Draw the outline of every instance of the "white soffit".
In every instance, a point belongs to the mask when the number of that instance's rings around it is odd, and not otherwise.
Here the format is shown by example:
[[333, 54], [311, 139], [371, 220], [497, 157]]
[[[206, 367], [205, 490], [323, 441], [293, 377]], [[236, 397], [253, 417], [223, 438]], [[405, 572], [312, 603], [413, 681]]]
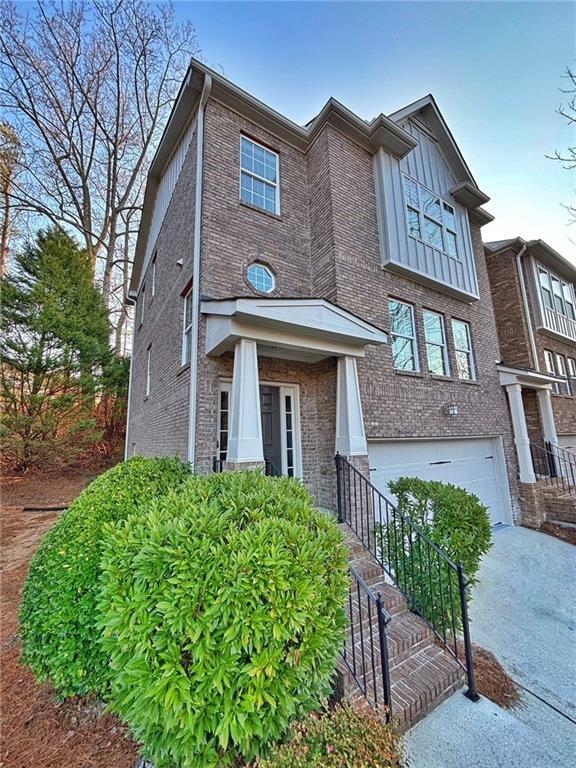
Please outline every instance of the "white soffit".
[[342, 354], [362, 356], [364, 347], [369, 344], [382, 344], [387, 342], [387, 334], [382, 330], [323, 299], [278, 299], [239, 298], [226, 300], [201, 302], [201, 311], [208, 317], [206, 354], [219, 354], [231, 348], [239, 337], [245, 335], [276, 346], [285, 344], [287, 349], [315, 352], [321, 357]]

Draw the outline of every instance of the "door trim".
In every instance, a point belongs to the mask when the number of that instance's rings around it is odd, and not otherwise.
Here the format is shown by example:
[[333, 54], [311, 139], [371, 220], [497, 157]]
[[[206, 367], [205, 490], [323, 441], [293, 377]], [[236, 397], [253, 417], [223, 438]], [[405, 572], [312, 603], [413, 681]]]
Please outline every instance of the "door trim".
[[[301, 432], [300, 409], [300, 384], [287, 383], [275, 381], [261, 380], [258, 385], [265, 386], [271, 386], [279, 388], [280, 403], [281, 437], [282, 474], [287, 475], [287, 448], [285, 395], [293, 397], [293, 445], [294, 455], [293, 459], [294, 477], [303, 478], [302, 465]], [[231, 393], [232, 379], [220, 379], [218, 391], [217, 416], [217, 434], [218, 456], [220, 452], [221, 417], [220, 404], [220, 392], [225, 391]]]

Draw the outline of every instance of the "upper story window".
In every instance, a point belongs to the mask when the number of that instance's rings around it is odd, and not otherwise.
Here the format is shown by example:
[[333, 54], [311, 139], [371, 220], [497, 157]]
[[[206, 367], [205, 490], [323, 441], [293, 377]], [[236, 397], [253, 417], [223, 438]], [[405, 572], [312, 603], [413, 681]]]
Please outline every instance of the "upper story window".
[[156, 289], [156, 253], [155, 251], [152, 261], [151, 284], [151, 295], [152, 299], [155, 295]]
[[264, 265], [255, 263], [250, 265], [247, 270], [247, 279], [255, 290], [262, 293], [271, 293], [275, 287], [275, 281], [273, 273]]
[[145, 391], [145, 395], [147, 398], [150, 394], [151, 386], [151, 346], [149, 346], [147, 350], [146, 369]]
[[576, 296], [573, 285], [563, 280], [542, 266], [538, 266], [538, 274], [541, 298], [543, 306], [558, 313], [573, 321], [576, 320]]
[[460, 259], [456, 227], [455, 208], [425, 187], [408, 176], [404, 176], [404, 191], [407, 214], [408, 228], [410, 236], [422, 241], [434, 248], [445, 253], [454, 258]]
[[140, 307], [140, 325], [142, 325], [144, 321], [145, 311], [145, 303], [146, 289], [145, 285], [143, 285], [141, 293], [140, 302], [141, 300]]
[[448, 375], [449, 369], [445, 334], [444, 319], [441, 314], [424, 309], [423, 314], [424, 334], [426, 346], [426, 353], [429, 372], [435, 375], [442, 376]]
[[279, 155], [245, 136], [241, 136], [240, 190], [240, 199], [263, 210], [278, 214], [280, 210], [279, 199]]
[[193, 317], [192, 308], [193, 301], [192, 296], [192, 289], [190, 289], [184, 297], [184, 308], [183, 331], [182, 358], [182, 365], [185, 365], [190, 362], [191, 358], [192, 338], [192, 321]]
[[456, 367], [458, 378], [465, 380], [475, 380], [475, 375], [470, 324], [464, 321], [452, 319], [452, 330], [454, 343], [456, 363]]
[[392, 338], [392, 350], [394, 369], [409, 371], [418, 371], [418, 364], [414, 309], [412, 305], [394, 300], [389, 300], [390, 330]]
[[568, 372], [569, 381], [571, 392], [576, 397], [576, 358], [567, 358]]
[[571, 394], [571, 388], [570, 381], [568, 377], [567, 372], [566, 360], [563, 355], [557, 353], [556, 357], [557, 367], [557, 375], [565, 380], [561, 383], [558, 383], [557, 388], [558, 394]]

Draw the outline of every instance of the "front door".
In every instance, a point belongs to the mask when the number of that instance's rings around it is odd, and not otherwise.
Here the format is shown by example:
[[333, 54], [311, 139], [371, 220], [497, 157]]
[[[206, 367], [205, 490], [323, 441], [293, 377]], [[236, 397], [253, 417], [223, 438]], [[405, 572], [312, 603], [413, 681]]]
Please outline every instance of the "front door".
[[263, 451], [266, 462], [266, 474], [282, 475], [282, 444], [280, 398], [280, 388], [275, 386], [260, 386], [260, 395], [263, 447]]

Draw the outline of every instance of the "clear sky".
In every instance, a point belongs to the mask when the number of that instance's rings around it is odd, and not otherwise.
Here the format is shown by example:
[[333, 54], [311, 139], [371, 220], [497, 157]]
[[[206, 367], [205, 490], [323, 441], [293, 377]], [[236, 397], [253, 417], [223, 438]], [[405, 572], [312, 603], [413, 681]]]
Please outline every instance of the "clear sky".
[[576, 4], [565, 2], [257, 2], [192, 2], [181, 0], [176, 5], [178, 15], [194, 22], [204, 61], [243, 88], [301, 125], [313, 117], [332, 95], [365, 119], [391, 112], [429, 93], [433, 93], [480, 188], [493, 199], [485, 206], [497, 219], [483, 229], [485, 241], [520, 235], [526, 239], [541, 238], [576, 263], [576, 225], [568, 226], [568, 215], [561, 205], [575, 201], [576, 170], [568, 171], [545, 156], [576, 142], [574, 131], [555, 111], [566, 97], [560, 91], [566, 66], [576, 66]]

